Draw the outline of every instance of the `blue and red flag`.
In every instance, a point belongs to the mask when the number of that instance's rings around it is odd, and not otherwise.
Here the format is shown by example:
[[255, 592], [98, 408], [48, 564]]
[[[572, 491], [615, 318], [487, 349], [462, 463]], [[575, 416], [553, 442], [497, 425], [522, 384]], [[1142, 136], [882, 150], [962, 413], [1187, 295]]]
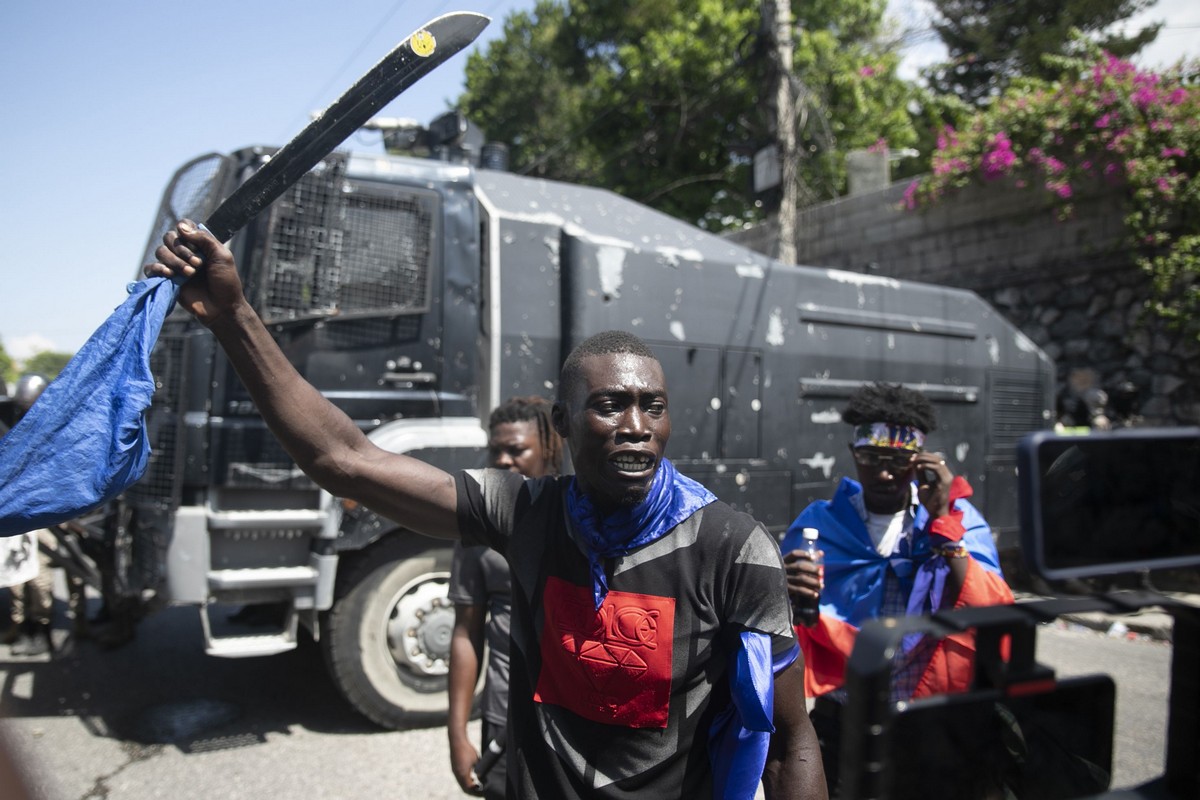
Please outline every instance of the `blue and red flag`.
[[[813, 627], [796, 626], [797, 637], [805, 657], [806, 694], [813, 697], [840, 687], [844, 683], [846, 664], [862, 623], [880, 616], [889, 568], [895, 574], [905, 592], [916, 591], [909, 604], [909, 613], [939, 610], [942, 582], [937, 579], [936, 571], [945, 567], [942, 557], [934, 555], [929, 535], [913, 536], [912, 553], [887, 558], [878, 552], [867, 531], [862, 515], [861, 484], [844, 477], [831, 500], [811, 503], [791, 525], [780, 546], [785, 553], [799, 546], [802, 527], [816, 527], [820, 533], [819, 545], [825, 558], [819, 622]], [[1013, 603], [1013, 596], [1002, 575], [992, 532], [981, 514], [966, 499], [973, 493], [966, 480], [957, 476], [951, 487], [952, 520], [940, 519], [935, 524], [961, 529], [961, 540], [971, 554], [967, 577], [955, 607]], [[921, 678], [916, 697], [928, 693], [964, 690], [969, 687], [974, 653], [974, 633], [968, 632], [943, 639]], [[927, 511], [921, 506], [914, 522], [914, 530], [923, 531], [930, 525]]]

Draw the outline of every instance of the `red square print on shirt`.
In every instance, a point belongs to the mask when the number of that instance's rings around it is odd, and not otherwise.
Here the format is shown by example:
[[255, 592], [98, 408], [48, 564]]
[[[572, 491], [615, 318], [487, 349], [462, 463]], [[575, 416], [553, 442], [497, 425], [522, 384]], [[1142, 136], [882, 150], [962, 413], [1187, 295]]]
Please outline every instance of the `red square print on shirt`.
[[534, 697], [535, 701], [559, 705], [580, 716], [598, 722], [636, 728], [667, 727], [672, 673], [672, 652], [675, 598], [616, 591], [609, 592], [599, 610], [595, 610], [591, 587], [575, 586], [557, 578], [549, 577], [544, 592], [545, 623], [541, 638], [542, 664]]

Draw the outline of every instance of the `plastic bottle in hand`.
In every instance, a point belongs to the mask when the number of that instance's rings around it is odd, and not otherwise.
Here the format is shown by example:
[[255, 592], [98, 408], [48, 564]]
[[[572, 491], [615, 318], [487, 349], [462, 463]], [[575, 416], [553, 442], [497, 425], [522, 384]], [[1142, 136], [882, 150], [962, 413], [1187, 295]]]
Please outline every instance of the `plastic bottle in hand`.
[[[797, 596], [793, 598], [793, 609], [796, 621], [807, 627], [812, 627], [817, 623], [819, 615], [819, 594], [817, 597]], [[818, 547], [817, 541], [820, 534], [816, 528], [807, 527], [802, 530], [802, 543], [801, 548], [811, 556], [812, 563], [817, 567], [819, 577], [823, 586], [823, 573], [824, 569], [823, 556]]]

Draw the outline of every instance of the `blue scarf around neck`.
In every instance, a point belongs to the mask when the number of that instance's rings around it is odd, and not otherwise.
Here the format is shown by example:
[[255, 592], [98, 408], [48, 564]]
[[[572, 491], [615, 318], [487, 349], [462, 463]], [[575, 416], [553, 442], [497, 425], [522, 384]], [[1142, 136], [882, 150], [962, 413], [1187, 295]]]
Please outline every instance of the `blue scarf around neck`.
[[592, 577], [595, 606], [599, 610], [609, 589], [602, 559], [620, 556], [660, 538], [698, 510], [717, 498], [701, 484], [677, 472], [669, 460], [663, 458], [656, 473], [647, 497], [635, 507], [618, 510], [601, 520], [588, 496], [582, 491], [576, 478], [571, 478], [566, 498], [568, 514], [585, 543]]

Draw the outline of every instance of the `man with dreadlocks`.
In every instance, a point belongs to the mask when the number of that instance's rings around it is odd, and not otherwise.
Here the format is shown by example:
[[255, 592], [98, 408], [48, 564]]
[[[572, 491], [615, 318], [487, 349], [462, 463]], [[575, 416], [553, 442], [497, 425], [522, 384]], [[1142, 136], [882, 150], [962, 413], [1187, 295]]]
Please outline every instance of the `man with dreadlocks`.
[[[506, 779], [505, 759], [500, 758], [506, 737], [511, 590], [508, 564], [499, 552], [484, 546], [467, 547], [457, 543], [451, 567], [448, 597], [455, 604], [455, 622], [450, 650], [448, 731], [452, 772], [463, 791], [495, 800], [504, 800]], [[532, 478], [559, 475], [562, 465], [562, 441], [551, 425], [551, 403], [540, 397], [514, 397], [492, 411], [489, 420], [488, 465]], [[481, 758], [466, 732], [483, 657], [485, 638], [489, 650], [481, 711], [482, 741], [489, 756], [483, 763], [491, 768], [475, 770]]]
[[777, 544], [762, 524], [716, 499], [704, 486], [678, 473], [664, 454], [672, 427], [663, 367], [646, 344], [632, 334], [609, 331], [581, 341], [563, 363], [551, 420], [569, 448], [574, 476], [530, 479], [496, 468], [448, 472], [415, 458], [381, 449], [297, 372], [247, 300], [230, 250], [201, 228], [185, 220], [166, 234], [145, 274], [184, 280], [178, 302], [210, 328], [273, 433], [300, 469], [333, 495], [354, 500], [416, 532], [491, 546], [509, 562], [512, 592], [507, 764], [507, 795], [515, 800], [542, 798], [752, 799], [761, 781], [767, 799], [819, 800], [827, 795], [815, 735], [805, 704], [803, 664], [792, 628], [783, 563]]
[[[973, 490], [964, 478], [953, 474], [943, 454], [925, 450], [926, 437], [936, 429], [936, 411], [923, 393], [898, 385], [878, 383], [863, 386], [852, 395], [841, 417], [852, 429], [850, 449], [859, 480], [843, 477], [831, 500], [813, 502], [795, 519], [781, 543], [792, 597], [820, 596], [819, 619], [813, 627], [795, 626], [806, 663], [806, 693], [816, 698], [813, 713], [831, 791], [836, 788], [843, 674], [858, 631], [866, 620], [889, 616], [917, 615], [946, 609], [1014, 602], [1003, 576], [990, 526], [968, 500]], [[899, 700], [970, 689], [975, 635], [966, 631], [941, 639], [916, 637], [897, 650], [892, 666], [892, 700]], [[823, 577], [801, 546], [803, 528], [817, 528], [824, 557]]]

